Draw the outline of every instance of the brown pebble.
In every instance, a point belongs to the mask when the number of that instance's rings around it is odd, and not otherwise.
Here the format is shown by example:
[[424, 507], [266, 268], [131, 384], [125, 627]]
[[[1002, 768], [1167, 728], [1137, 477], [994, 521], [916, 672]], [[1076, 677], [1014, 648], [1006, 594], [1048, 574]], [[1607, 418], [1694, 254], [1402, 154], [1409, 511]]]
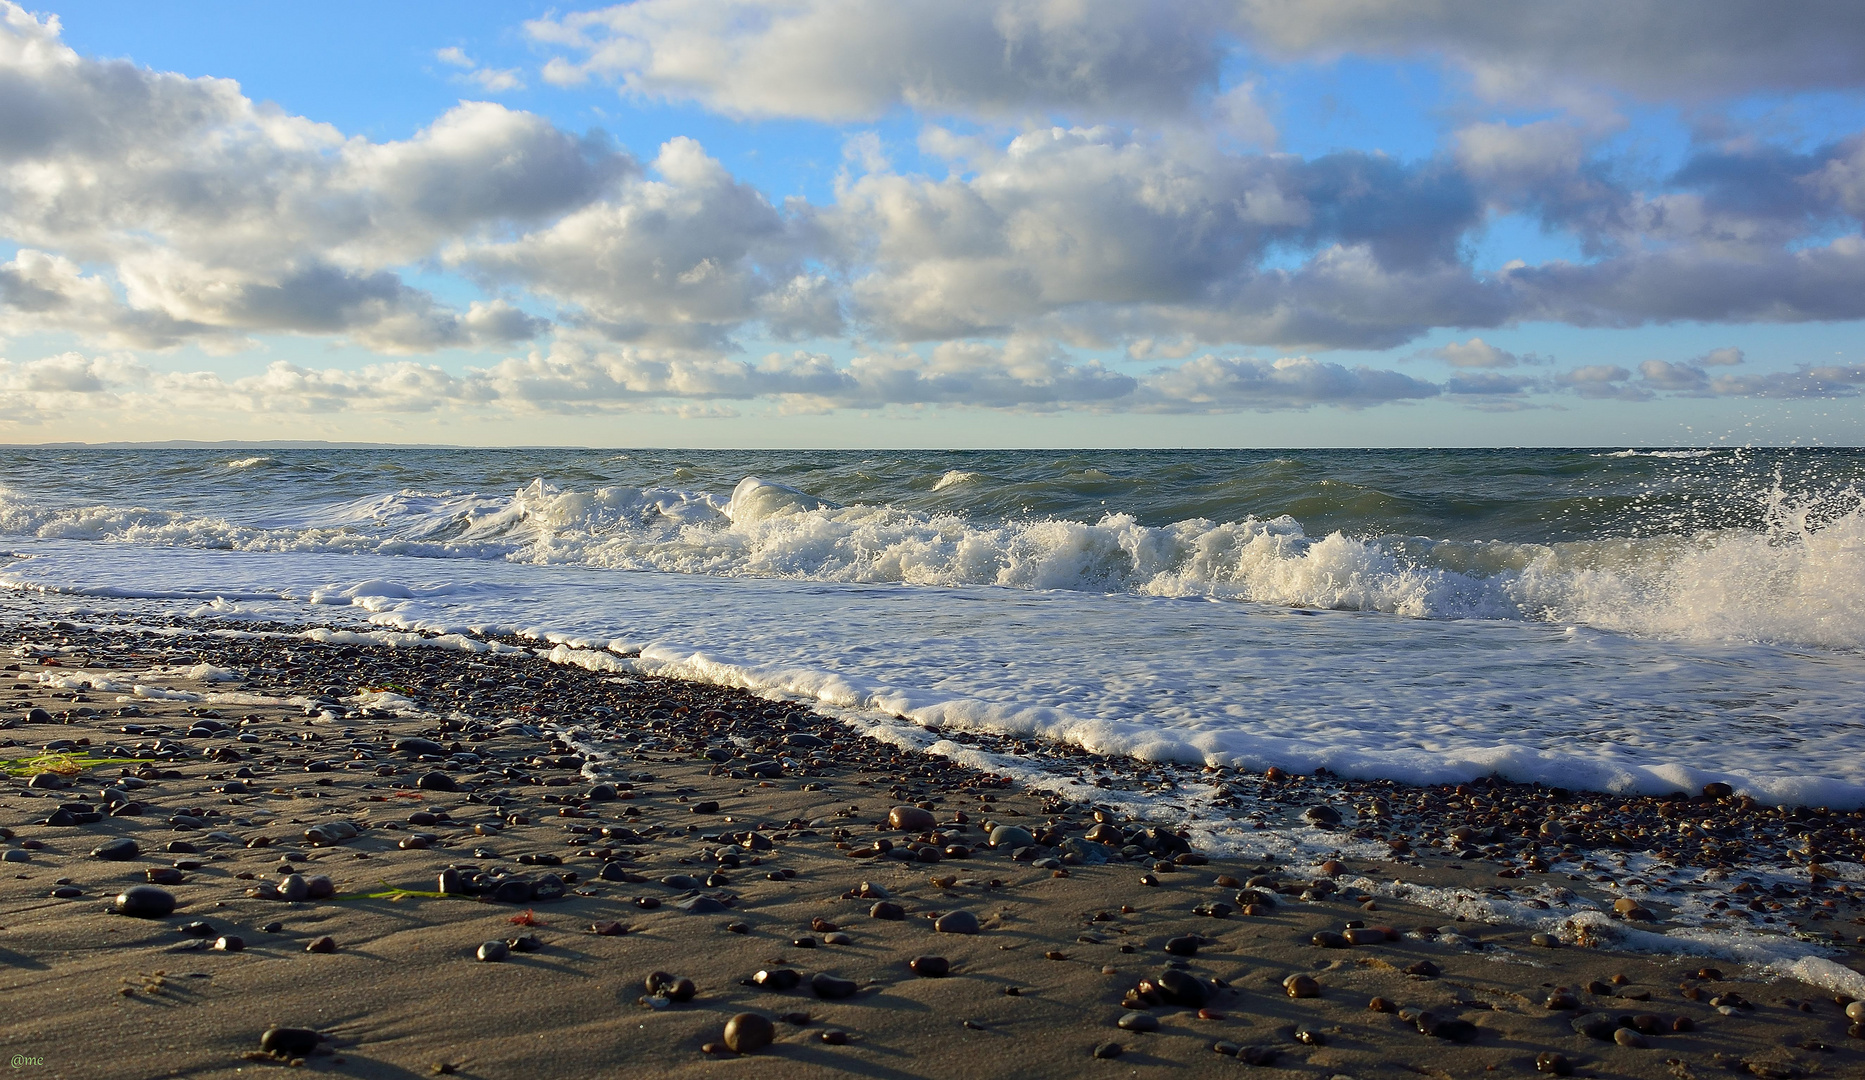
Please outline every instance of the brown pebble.
[[1367, 1007], [1369, 1011], [1388, 1013], [1395, 1012], [1397, 1008], [1395, 1004], [1382, 997], [1375, 996], [1369, 1001]]
[[761, 1014], [748, 1012], [735, 1015], [725, 1025], [723, 1035], [724, 1044], [735, 1053], [752, 1053], [771, 1044], [775, 1036], [775, 1028], [771, 1020]]
[[332, 937], [326, 935], [315, 938], [307, 944], [305, 951], [311, 953], [329, 954], [337, 951], [337, 944]]
[[1321, 987], [1317, 980], [1306, 974], [1297, 973], [1289, 976], [1284, 980], [1282, 985], [1290, 998], [1311, 998], [1320, 996]]
[[847, 1032], [837, 1029], [829, 1029], [822, 1032], [820, 1036], [822, 1042], [831, 1045], [845, 1045], [849, 1040]]

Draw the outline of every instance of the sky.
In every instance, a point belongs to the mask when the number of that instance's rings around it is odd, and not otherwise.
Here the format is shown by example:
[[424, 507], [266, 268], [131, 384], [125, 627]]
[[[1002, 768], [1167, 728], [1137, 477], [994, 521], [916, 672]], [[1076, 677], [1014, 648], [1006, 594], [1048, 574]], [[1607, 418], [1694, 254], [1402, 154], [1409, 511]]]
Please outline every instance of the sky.
[[0, 2], [0, 442], [316, 439], [478, 445], [810, 447], [1865, 444], [1865, 24], [1851, 3], [1625, 0], [654, 0], [583, 9], [518, 1], [391, 4], [84, 0], [33, 7]]

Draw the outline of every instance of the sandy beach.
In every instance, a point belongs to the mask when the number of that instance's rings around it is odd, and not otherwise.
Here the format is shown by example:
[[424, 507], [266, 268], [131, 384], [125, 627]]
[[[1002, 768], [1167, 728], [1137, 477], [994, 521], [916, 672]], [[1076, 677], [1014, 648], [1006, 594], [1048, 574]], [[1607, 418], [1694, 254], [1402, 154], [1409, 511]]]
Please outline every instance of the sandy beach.
[[[902, 752], [804, 707], [723, 688], [550, 664], [520, 642], [397, 648], [315, 640], [293, 627], [81, 626], [26, 622], [9, 626], [0, 843], [0, 1044], [22, 1077], [260, 1076], [288, 1066], [357, 1077], [759, 1075], [909, 1077], [1183, 1075], [1256, 1070], [1269, 1077], [1865, 1075], [1865, 1039], [1849, 1036], [1844, 977], [1858, 978], [1858, 896], [1823, 867], [1856, 859], [1858, 815], [1760, 807], [1736, 798], [1624, 799], [1514, 785], [1427, 789], [1336, 778], [1233, 774], [1239, 804], [1387, 843], [1391, 856], [1282, 864], [1208, 857], [1167, 821], [1137, 822], [939, 758]], [[1715, 956], [1648, 950], [1665, 928], [1663, 904], [1623, 901], [1579, 868], [1611, 844], [1693, 865], [1798, 852], [1810, 884], [1797, 895], [1755, 894], [1728, 880], [1729, 920], [1782, 920], [1831, 947], [1822, 987]], [[1553, 930], [1495, 917], [1501, 909], [1558, 914], [1541, 895], [1570, 895], [1575, 915]], [[1134, 783], [1197, 768], [1132, 764]]]

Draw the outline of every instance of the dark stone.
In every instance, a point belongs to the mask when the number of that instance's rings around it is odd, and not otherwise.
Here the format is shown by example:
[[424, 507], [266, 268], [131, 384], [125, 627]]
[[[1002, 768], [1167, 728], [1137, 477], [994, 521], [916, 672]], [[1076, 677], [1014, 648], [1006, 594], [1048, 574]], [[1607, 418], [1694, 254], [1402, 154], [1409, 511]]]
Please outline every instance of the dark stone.
[[1307, 808], [1302, 815], [1303, 820], [1320, 827], [1330, 827], [1338, 826], [1342, 820], [1341, 815], [1330, 807], [1322, 805]]
[[555, 874], [545, 874], [535, 881], [532, 887], [533, 899], [539, 901], [552, 901], [560, 899], [567, 893], [567, 887], [562, 878]]
[[502, 940], [490, 940], [479, 946], [476, 952], [476, 959], [481, 962], [494, 963], [502, 962], [509, 958], [511, 950], [507, 943]]
[[819, 972], [812, 976], [810, 982], [811, 988], [817, 996], [827, 999], [839, 999], [851, 997], [858, 992], [859, 986], [855, 981], [836, 977], [825, 973]]
[[674, 906], [689, 914], [714, 914], [728, 910], [726, 905], [720, 901], [710, 896], [702, 895], [677, 902]]
[[1572, 1023], [1573, 1030], [1590, 1038], [1603, 1042], [1611, 1042], [1619, 1024], [1611, 1017], [1601, 1014], [1589, 1014], [1576, 1018]]
[[917, 976], [928, 978], [937, 978], [944, 977], [949, 974], [950, 966], [949, 962], [945, 957], [929, 956], [918, 956], [910, 960], [908, 965], [910, 970]]
[[980, 927], [977, 917], [969, 911], [958, 910], [944, 914], [934, 922], [934, 928], [937, 932], [954, 934], [973, 935], [979, 933]]
[[260, 1050], [282, 1057], [301, 1058], [313, 1052], [323, 1037], [316, 1031], [304, 1028], [274, 1027], [264, 1031], [260, 1041]]
[[879, 901], [870, 908], [870, 916], [875, 919], [891, 921], [898, 921], [904, 919], [905, 915], [904, 909], [899, 904], [889, 901]]
[[114, 912], [136, 918], [163, 918], [173, 913], [176, 905], [176, 898], [164, 889], [144, 885], [131, 887], [119, 895], [114, 902]]
[[456, 781], [446, 773], [438, 771], [433, 771], [423, 775], [417, 780], [416, 785], [418, 789], [446, 792], [454, 792], [459, 790]]
[[93, 857], [110, 861], [127, 861], [135, 858], [142, 853], [139, 846], [133, 839], [123, 838], [107, 842], [93, 849], [91, 853]]
[[753, 978], [753, 982], [762, 989], [774, 992], [781, 992], [793, 989], [801, 983], [801, 975], [794, 970], [787, 968], [760, 970]]
[[337, 951], [337, 945], [333, 938], [327, 935], [315, 938], [307, 944], [305, 951], [309, 953], [330, 954]]
[[515, 878], [508, 878], [499, 882], [491, 891], [490, 898], [497, 902], [517, 904], [530, 902], [533, 898], [533, 884], [527, 880]]
[[400, 739], [392, 744], [392, 751], [412, 757], [422, 755], [444, 755], [447, 751], [443, 744], [424, 738], [410, 737]]
[[1200, 938], [1182, 935], [1168, 939], [1163, 947], [1166, 952], [1173, 955], [1188, 957], [1193, 957], [1197, 955], [1200, 944]]
[[1118, 1057], [1123, 1053], [1125, 1048], [1117, 1042], [1107, 1042], [1096, 1046], [1092, 1052], [1092, 1056], [1097, 1059], [1111, 1060]]
[[1477, 1027], [1468, 1021], [1455, 1018], [1440, 1017], [1428, 1011], [1420, 1014], [1415, 1022], [1418, 1031], [1428, 1036], [1456, 1042], [1466, 1042], [1476, 1037]]
[[1207, 1004], [1210, 997], [1210, 989], [1207, 984], [1187, 972], [1176, 969], [1167, 969], [1153, 980], [1161, 996], [1167, 1003], [1192, 1008], [1200, 1008]]
[[215, 951], [230, 952], [244, 951], [245, 943], [242, 938], [232, 935], [226, 935], [218, 938], [214, 943], [212, 947]]

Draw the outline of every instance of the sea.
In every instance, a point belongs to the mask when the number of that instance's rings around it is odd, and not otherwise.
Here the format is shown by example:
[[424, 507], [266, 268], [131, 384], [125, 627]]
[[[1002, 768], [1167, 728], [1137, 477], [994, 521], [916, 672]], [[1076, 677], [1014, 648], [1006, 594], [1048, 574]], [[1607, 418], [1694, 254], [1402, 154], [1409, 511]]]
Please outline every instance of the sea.
[[1198, 451], [762, 451], [368, 448], [0, 448], [0, 588], [75, 615], [191, 616], [228, 624], [280, 621], [374, 635], [518, 635], [580, 663], [599, 653], [629, 667], [806, 700], [923, 750], [958, 732], [992, 732], [1124, 758], [1439, 783], [1491, 776], [1599, 791], [1663, 794], [1722, 780], [1766, 803], [1861, 807], [1865, 793], [1865, 452], [1848, 448]]

